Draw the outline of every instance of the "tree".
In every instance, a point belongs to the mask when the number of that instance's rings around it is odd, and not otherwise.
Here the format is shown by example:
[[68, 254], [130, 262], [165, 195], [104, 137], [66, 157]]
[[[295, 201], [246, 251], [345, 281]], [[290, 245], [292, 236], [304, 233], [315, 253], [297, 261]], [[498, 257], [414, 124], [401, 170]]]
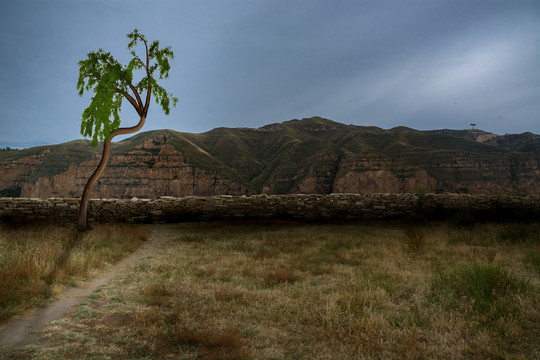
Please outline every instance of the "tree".
[[470, 126], [472, 126], [472, 130], [474, 130], [474, 128], [476, 125], [476, 123], [471, 123]]
[[[128, 64], [123, 66], [109, 53], [100, 48], [97, 52], [90, 52], [85, 60], [78, 62], [79, 72], [77, 88], [81, 97], [85, 91], [91, 91], [95, 94], [92, 98], [90, 104], [82, 113], [81, 128], [81, 134], [92, 139], [92, 146], [96, 146], [99, 141], [104, 141], [103, 152], [99, 165], [89, 179], [84, 189], [81, 199], [78, 217], [78, 230], [87, 230], [87, 214], [89, 197], [93, 187], [104, 171], [110, 158], [110, 145], [114, 136], [134, 133], [140, 130], [145, 123], [152, 95], [154, 95], [155, 102], [160, 105], [167, 116], [170, 111], [170, 105], [175, 106], [178, 100], [157, 83], [154, 73], [158, 71], [159, 79], [168, 78], [170, 67], [169, 60], [173, 59], [174, 55], [170, 47], [160, 48], [158, 40], [149, 44], [144, 35], [136, 29], [126, 36], [130, 41], [128, 45], [132, 58]], [[120, 128], [120, 112], [123, 99], [127, 99], [139, 116], [139, 122], [133, 127]], [[135, 48], [139, 43], [144, 46], [145, 57], [141, 59], [136, 53]], [[134, 84], [134, 74], [135, 70], [141, 70], [143, 74], [142, 78]], [[146, 91], [144, 104], [141, 96]]]

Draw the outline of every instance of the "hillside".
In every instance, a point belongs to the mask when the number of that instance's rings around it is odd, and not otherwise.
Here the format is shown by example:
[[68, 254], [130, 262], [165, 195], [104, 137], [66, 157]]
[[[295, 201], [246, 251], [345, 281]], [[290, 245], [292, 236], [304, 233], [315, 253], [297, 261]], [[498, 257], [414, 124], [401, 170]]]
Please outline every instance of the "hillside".
[[[420, 131], [404, 127], [385, 129], [342, 124], [316, 117], [271, 124], [257, 129], [243, 128], [218, 128], [202, 134], [183, 133], [171, 130], [147, 131], [113, 144], [110, 164], [93, 191], [93, 197], [110, 198], [156, 198], [160, 196], [205, 196], [223, 194], [247, 195], [261, 193], [314, 193], [415, 192], [419, 191], [500, 194], [540, 194], [540, 136], [529, 133], [499, 136], [478, 130], [448, 130]], [[42, 197], [79, 197], [86, 182], [99, 161], [100, 148], [91, 148], [89, 141], [77, 140], [63, 144], [0, 152], [0, 196]]]

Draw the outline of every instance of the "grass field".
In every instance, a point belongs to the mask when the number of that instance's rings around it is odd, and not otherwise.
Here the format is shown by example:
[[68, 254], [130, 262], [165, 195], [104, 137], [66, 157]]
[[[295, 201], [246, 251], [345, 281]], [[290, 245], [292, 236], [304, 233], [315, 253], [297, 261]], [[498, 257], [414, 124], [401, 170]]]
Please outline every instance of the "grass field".
[[148, 226], [149, 230], [165, 239], [165, 244], [154, 248], [128, 271], [95, 292], [78, 306], [68, 318], [50, 324], [44, 331], [46, 343], [13, 350], [4, 356], [9, 359], [386, 359], [534, 359], [540, 356], [540, 224], [479, 224], [465, 229], [441, 223], [422, 226], [407, 226], [398, 223], [344, 224], [305, 224], [282, 222], [224, 223], [217, 222]]
[[24, 227], [16, 229], [12, 227], [0, 226], [0, 323], [33, 307], [42, 306], [49, 300], [58, 294], [63, 287], [75, 285], [76, 281], [92, 275], [109, 264], [113, 264], [128, 253], [136, 249], [148, 236], [147, 230], [139, 226], [117, 225], [98, 225], [88, 232], [80, 234], [71, 227], [54, 226]]

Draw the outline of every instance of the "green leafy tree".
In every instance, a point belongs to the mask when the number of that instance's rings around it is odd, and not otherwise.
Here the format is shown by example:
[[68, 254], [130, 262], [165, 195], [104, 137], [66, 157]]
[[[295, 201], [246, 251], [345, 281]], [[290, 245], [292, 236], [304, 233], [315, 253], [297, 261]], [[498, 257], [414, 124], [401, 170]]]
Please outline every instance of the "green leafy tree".
[[[79, 61], [79, 75], [77, 85], [80, 97], [86, 90], [94, 93], [89, 106], [82, 112], [81, 134], [92, 139], [92, 146], [96, 146], [99, 141], [104, 141], [103, 154], [99, 165], [86, 184], [81, 199], [78, 217], [78, 230], [87, 230], [87, 216], [89, 196], [93, 187], [104, 171], [110, 158], [110, 145], [113, 138], [118, 135], [131, 134], [140, 130], [145, 123], [152, 96], [168, 116], [171, 105], [175, 107], [178, 100], [157, 83], [156, 76], [160, 79], [168, 78], [170, 67], [169, 60], [173, 59], [174, 55], [170, 47], [160, 48], [158, 40], [150, 44], [145, 37], [136, 29], [126, 36], [130, 41], [128, 45], [132, 58], [127, 65], [120, 64], [111, 54], [100, 49], [96, 52], [90, 52], [85, 60]], [[120, 128], [120, 111], [124, 98], [130, 103], [139, 116], [139, 122], [135, 126]], [[138, 56], [135, 50], [138, 44], [145, 50], [142, 58]], [[134, 83], [134, 75], [136, 71], [142, 72], [142, 77], [138, 82]], [[146, 92], [144, 103], [141, 96]]]

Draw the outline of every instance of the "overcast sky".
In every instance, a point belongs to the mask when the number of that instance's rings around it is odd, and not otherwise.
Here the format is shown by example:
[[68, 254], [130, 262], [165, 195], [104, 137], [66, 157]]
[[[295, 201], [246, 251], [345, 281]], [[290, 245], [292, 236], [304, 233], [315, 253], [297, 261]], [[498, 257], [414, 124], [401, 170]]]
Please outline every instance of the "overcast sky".
[[[169, 79], [161, 84], [180, 99], [168, 117], [153, 102], [144, 130], [165, 128], [189, 132], [204, 132], [216, 127], [259, 127], [266, 124], [319, 115], [343, 123], [388, 128], [404, 126], [420, 129], [465, 129], [475, 122], [478, 128], [499, 134], [527, 132], [540, 133], [540, 1], [535, 0], [143, 0], [4, 0], [0, 7], [0, 146], [23, 147], [59, 143], [80, 138], [80, 115], [90, 101], [90, 95], [79, 97], [76, 88], [79, 61], [89, 52], [104, 48], [122, 62], [129, 62], [126, 34], [137, 28], [149, 39], [171, 46], [175, 54]], [[122, 126], [131, 126], [139, 120], [126, 100], [123, 105]]]

